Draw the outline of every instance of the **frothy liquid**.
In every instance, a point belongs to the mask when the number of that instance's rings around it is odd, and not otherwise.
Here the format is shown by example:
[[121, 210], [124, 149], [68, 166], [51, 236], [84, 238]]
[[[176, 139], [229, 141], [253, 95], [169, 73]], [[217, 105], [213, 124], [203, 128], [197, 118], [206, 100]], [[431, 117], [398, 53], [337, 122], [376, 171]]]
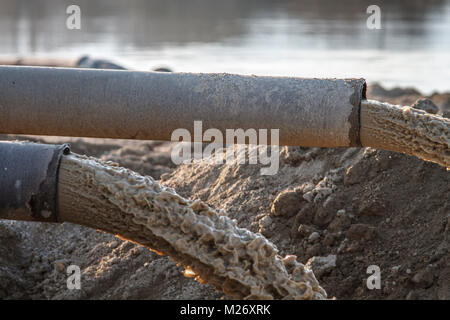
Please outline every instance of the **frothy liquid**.
[[450, 120], [442, 117], [409, 107], [403, 107], [380, 102], [372, 100], [363, 100], [361, 103], [361, 127], [360, 132], [361, 144], [366, 147], [371, 147], [399, 152], [415, 156], [424, 160], [434, 162], [449, 169], [450, 165]]
[[151, 177], [145, 177], [127, 169], [97, 160], [72, 154], [62, 158], [59, 176], [58, 199], [61, 220], [100, 229], [146, 246], [157, 252], [169, 256], [186, 267], [185, 275], [194, 277], [199, 281], [211, 284], [234, 299], [326, 299], [326, 293], [319, 285], [313, 273], [297, 261], [295, 256], [280, 257], [275, 246], [262, 236], [238, 227], [235, 221], [225, 216], [223, 212], [218, 212], [199, 200], [192, 201], [179, 196], [173, 189], [161, 186]]

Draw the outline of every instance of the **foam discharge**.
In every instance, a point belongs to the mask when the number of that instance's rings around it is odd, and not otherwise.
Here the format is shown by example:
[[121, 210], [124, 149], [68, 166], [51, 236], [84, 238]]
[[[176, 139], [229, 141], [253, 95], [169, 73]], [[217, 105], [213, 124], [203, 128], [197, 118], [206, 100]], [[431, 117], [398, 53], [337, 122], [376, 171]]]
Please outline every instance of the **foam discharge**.
[[173, 189], [162, 186], [151, 177], [141, 175], [110, 162], [103, 162], [97, 159], [72, 154], [63, 157], [60, 165], [58, 192], [59, 216], [62, 221], [75, 223], [102, 230], [143, 245], [163, 255], [167, 255], [185, 267], [184, 275], [212, 285], [232, 299], [326, 299], [326, 292], [319, 285], [312, 271], [297, 261], [295, 256], [289, 255], [282, 257], [278, 255], [277, 248], [263, 236], [238, 227], [235, 220], [228, 218], [222, 210], [218, 212], [199, 200], [187, 200], [176, 193]]
[[415, 108], [398, 106], [371, 100], [363, 100], [361, 103], [361, 125], [360, 132], [361, 144], [366, 147], [370, 147], [399, 152], [415, 156], [421, 159], [433, 162], [450, 169], [450, 119], [445, 118], [438, 115], [431, 114]]

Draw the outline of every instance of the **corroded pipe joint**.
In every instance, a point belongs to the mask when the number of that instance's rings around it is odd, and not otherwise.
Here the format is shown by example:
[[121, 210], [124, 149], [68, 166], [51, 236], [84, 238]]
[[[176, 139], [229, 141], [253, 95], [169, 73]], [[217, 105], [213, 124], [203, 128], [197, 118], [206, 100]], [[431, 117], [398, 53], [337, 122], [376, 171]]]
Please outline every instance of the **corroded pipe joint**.
[[0, 142], [0, 218], [7, 219], [31, 221], [58, 222], [57, 209], [57, 178], [61, 156], [70, 152], [68, 144], [58, 145], [50, 145], [25, 142]]

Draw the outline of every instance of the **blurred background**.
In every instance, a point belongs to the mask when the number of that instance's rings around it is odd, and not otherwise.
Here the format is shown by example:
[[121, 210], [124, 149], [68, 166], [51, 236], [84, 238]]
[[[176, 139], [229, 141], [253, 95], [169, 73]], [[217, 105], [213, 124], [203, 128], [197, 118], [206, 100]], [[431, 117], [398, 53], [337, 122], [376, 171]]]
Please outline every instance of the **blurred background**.
[[[146, 70], [164, 66], [176, 71], [191, 72], [225, 72], [264, 75], [282, 75], [308, 77], [365, 77], [369, 83], [378, 82], [389, 88], [395, 86], [414, 87], [427, 94], [450, 90], [450, 0], [399, 0], [395, 1], [355, 0], [278, 0], [126, 0], [74, 1], [40, 0], [0, 0], [0, 57], [36, 57], [77, 58], [83, 55], [110, 60], [131, 69]], [[81, 7], [81, 30], [66, 29], [66, 9], [71, 3]], [[381, 29], [368, 30], [365, 22], [370, 15], [365, 12], [372, 3], [381, 7]]]

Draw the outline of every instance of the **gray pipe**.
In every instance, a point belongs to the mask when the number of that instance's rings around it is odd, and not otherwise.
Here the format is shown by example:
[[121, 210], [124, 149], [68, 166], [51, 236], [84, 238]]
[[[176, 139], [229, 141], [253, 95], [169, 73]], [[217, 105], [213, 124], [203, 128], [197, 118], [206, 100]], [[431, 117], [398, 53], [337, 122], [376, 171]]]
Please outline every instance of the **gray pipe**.
[[360, 102], [365, 96], [365, 81], [361, 79], [310, 79], [279, 77], [264, 77], [223, 74], [158, 73], [129, 71], [26, 67], [0, 67], [0, 133], [19, 134], [72, 136], [160, 140], [170, 140], [174, 129], [184, 128], [193, 132], [194, 120], [203, 120], [203, 129], [218, 128], [224, 135], [226, 129], [279, 129], [281, 145], [328, 147], [359, 146], [359, 118]]
[[66, 154], [70, 151], [68, 145], [51, 145], [23, 142], [0, 142], [0, 218], [30, 221], [57, 222], [57, 178], [60, 160], [62, 154]]

